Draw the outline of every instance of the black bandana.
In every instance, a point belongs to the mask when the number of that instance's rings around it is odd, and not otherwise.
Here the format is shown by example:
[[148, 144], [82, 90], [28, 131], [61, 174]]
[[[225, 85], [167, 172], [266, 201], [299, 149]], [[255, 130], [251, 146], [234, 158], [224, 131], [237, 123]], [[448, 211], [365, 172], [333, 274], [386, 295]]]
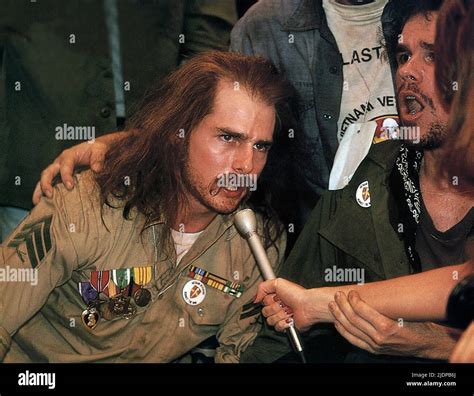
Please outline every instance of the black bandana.
[[394, 194], [399, 208], [400, 217], [397, 221], [402, 224], [406, 253], [415, 272], [421, 272], [421, 266], [420, 259], [415, 249], [416, 231], [420, 219], [421, 209], [421, 195], [419, 183], [419, 174], [423, 153], [422, 151], [407, 147], [406, 145], [401, 145], [390, 180], [391, 190]]

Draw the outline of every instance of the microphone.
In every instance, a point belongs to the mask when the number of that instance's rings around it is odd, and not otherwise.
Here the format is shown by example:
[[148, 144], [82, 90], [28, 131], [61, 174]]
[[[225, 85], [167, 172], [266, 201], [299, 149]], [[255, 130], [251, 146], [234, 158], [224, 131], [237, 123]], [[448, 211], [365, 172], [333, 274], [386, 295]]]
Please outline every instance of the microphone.
[[[252, 209], [244, 209], [237, 212], [234, 216], [234, 225], [239, 233], [248, 243], [262, 275], [265, 280], [275, 279], [276, 277], [265, 250], [256, 231], [257, 229], [257, 222], [255, 214]], [[297, 332], [293, 324], [289, 327], [285, 331], [290, 341], [298, 353], [303, 363], [307, 363], [306, 362], [301, 341]]]

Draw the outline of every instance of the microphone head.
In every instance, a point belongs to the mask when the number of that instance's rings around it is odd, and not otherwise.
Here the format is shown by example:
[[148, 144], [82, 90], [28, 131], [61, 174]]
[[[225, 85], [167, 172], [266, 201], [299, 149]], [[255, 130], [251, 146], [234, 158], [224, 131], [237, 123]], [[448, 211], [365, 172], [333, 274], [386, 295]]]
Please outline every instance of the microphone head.
[[256, 232], [257, 228], [257, 222], [255, 214], [253, 210], [247, 208], [239, 211], [234, 215], [234, 224], [237, 230], [241, 236], [245, 239], [249, 238]]

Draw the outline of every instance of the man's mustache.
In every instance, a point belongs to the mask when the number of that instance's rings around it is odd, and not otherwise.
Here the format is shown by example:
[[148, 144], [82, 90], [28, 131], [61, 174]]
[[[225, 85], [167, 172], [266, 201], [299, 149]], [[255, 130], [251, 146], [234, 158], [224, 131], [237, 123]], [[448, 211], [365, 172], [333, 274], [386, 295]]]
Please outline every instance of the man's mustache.
[[[234, 173], [228, 173], [226, 174], [222, 174], [216, 177], [214, 181], [209, 184], [209, 190], [211, 195], [213, 196], [217, 195], [221, 188], [227, 187], [227, 184], [236, 187], [240, 188], [244, 188], [252, 190], [249, 186], [245, 184], [235, 183], [235, 181], [239, 181], [243, 179], [248, 180], [245, 178], [251, 177], [253, 174], [245, 175], [241, 175]], [[231, 183], [227, 183], [230, 179]], [[248, 196], [248, 190], [247, 193]]]
[[[408, 83], [404, 82], [397, 91], [397, 95], [398, 99], [402, 90], [408, 90], [413, 92], [420, 96], [423, 100], [431, 109], [436, 110], [436, 108], [432, 99], [421, 91], [418, 86], [414, 83]], [[400, 98], [399, 101], [400, 103]]]

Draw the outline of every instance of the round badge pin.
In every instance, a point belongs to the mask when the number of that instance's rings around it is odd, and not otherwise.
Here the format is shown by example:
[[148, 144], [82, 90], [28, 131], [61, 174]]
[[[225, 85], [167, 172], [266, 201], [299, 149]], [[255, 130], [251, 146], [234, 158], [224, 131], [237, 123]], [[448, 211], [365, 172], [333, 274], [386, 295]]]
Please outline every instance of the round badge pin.
[[362, 207], [367, 208], [371, 206], [371, 201], [370, 196], [369, 185], [368, 181], [363, 181], [358, 187], [356, 193], [356, 200], [358, 204]]
[[205, 285], [201, 282], [197, 280], [191, 280], [184, 285], [182, 293], [183, 297], [187, 304], [195, 306], [201, 303], [204, 299], [206, 295], [206, 290]]

